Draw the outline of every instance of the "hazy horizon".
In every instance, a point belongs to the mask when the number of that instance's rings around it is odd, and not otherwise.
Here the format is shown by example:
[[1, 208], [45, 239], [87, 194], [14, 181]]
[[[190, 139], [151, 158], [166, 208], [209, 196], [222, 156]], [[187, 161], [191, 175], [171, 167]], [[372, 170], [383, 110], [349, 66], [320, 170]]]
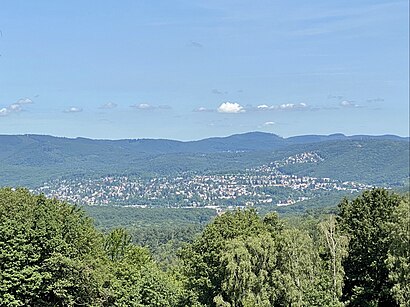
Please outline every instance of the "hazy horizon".
[[346, 137], [359, 136], [363, 135], [364, 136], [378, 137], [385, 136], [396, 136], [402, 138], [410, 138], [410, 135], [401, 135], [385, 133], [386, 134], [346, 134], [339, 132], [332, 133], [326, 134], [302, 134], [285, 136], [273, 133], [273, 132], [262, 131], [254, 130], [255, 131], [250, 131], [225, 135], [213, 135], [202, 138], [194, 139], [182, 139], [172, 138], [150, 137], [128, 138], [97, 138], [82, 136], [66, 136], [47, 134], [28, 133], [6, 134], [0, 134], [0, 136], [24, 136], [28, 135], [39, 136], [48, 136], [58, 138], [66, 138], [70, 139], [83, 138], [93, 140], [105, 140], [109, 141], [126, 140], [140, 139], [155, 140], [167, 140], [185, 142], [191, 142], [203, 140], [213, 138], [224, 138], [236, 135], [248, 134], [257, 133], [271, 134], [285, 139], [294, 137], [307, 136], [325, 136], [336, 135], [340, 134], [346, 136]]

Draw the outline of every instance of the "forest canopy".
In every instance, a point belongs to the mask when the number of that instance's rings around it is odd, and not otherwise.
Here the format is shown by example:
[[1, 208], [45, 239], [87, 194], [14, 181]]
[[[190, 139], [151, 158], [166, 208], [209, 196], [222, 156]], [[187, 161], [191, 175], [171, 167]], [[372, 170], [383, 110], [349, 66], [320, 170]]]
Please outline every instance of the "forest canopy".
[[343, 199], [335, 215], [306, 216], [296, 219], [281, 219], [275, 211], [262, 216], [252, 209], [230, 211], [215, 218], [198, 235], [178, 246], [178, 256], [164, 265], [160, 257], [153, 257], [150, 250], [133, 243], [133, 235], [123, 228], [100, 231], [81, 208], [39, 195], [34, 195], [25, 189], [2, 188], [0, 192], [0, 306], [236, 306], [409, 306], [409, 284], [410, 270], [408, 265], [410, 240], [409, 195], [401, 196], [383, 189], [368, 190], [353, 200]]

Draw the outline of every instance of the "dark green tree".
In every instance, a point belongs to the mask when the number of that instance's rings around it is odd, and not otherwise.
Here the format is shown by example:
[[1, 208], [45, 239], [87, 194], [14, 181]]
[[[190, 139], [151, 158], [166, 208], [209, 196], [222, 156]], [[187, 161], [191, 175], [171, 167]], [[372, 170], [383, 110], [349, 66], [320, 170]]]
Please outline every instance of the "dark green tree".
[[389, 270], [386, 263], [388, 253], [391, 242], [390, 230], [388, 226], [393, 220], [393, 214], [402, 199], [399, 196], [384, 189], [374, 189], [365, 192], [352, 201], [345, 199], [339, 204], [339, 220], [341, 228], [349, 238], [349, 254], [345, 259], [343, 263], [346, 276], [343, 293], [344, 299], [349, 306], [397, 306], [392, 294], [393, 283], [389, 278]]
[[389, 226], [391, 233], [391, 244], [388, 253], [387, 265], [389, 270], [389, 278], [393, 285], [392, 290], [393, 296], [401, 307], [410, 307], [410, 207], [409, 194], [407, 196], [394, 211], [393, 216], [393, 221]]
[[128, 233], [122, 229], [115, 229], [104, 237], [95, 228], [91, 220], [84, 215], [83, 211], [76, 207], [53, 199], [48, 199], [43, 196], [33, 195], [24, 189], [14, 190], [8, 188], [0, 190], [0, 306], [156, 306], [160, 307], [184, 306], [185, 293], [181, 282], [177, 281], [172, 275], [162, 271], [152, 259], [147, 249], [132, 244]]
[[122, 259], [131, 245], [131, 237], [124, 228], [118, 228], [113, 230], [105, 237], [104, 244], [104, 249], [106, 253], [110, 260], [114, 261]]
[[181, 306], [184, 296], [184, 290], [181, 283], [176, 280], [172, 275], [162, 271], [154, 261], [152, 260], [148, 249], [135, 245], [131, 243], [130, 235], [123, 229], [114, 229], [105, 237], [104, 248], [110, 260], [110, 272], [114, 275], [110, 286], [111, 294], [106, 305], [113, 306], [143, 306], [162, 307]]
[[0, 306], [61, 306], [102, 305], [107, 297], [107, 289], [103, 287], [106, 277], [101, 236], [95, 229], [90, 219], [86, 217], [81, 210], [76, 207], [55, 200], [47, 199], [43, 196], [34, 196], [24, 189], [13, 190], [9, 188], [0, 189]]

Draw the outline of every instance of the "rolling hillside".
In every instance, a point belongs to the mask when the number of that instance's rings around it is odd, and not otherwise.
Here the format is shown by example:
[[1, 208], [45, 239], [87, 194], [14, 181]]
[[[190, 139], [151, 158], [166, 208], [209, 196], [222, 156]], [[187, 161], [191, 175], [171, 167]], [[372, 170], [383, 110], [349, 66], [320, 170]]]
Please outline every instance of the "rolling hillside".
[[223, 172], [238, 171], [279, 160], [295, 154], [310, 151], [318, 153], [324, 160], [316, 163], [288, 165], [281, 170], [290, 174], [326, 177], [341, 180], [351, 180], [374, 184], [383, 184], [400, 185], [409, 178], [409, 138], [388, 135], [384, 136], [348, 136], [337, 134], [327, 136], [311, 135], [283, 138], [273, 134], [258, 132], [252, 132], [224, 137], [185, 142], [171, 140], [151, 139], [121, 140], [96, 140], [81, 138], [74, 139], [39, 135], [0, 135], [0, 185], [35, 187], [52, 178], [66, 176], [120, 174], [124, 173], [145, 176], [176, 174], [182, 172]]

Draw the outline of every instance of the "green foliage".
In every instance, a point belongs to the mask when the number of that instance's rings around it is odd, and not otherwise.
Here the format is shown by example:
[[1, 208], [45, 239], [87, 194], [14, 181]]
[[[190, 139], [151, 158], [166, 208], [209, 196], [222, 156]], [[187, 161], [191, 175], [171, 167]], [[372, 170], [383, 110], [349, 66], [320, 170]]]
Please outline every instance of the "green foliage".
[[347, 302], [349, 306], [395, 306], [395, 301], [392, 296], [391, 290], [393, 285], [389, 277], [389, 272], [386, 262], [389, 249], [391, 245], [390, 231], [388, 225], [393, 221], [394, 213], [400, 202], [400, 197], [383, 189], [373, 189], [364, 193], [352, 201], [345, 200], [339, 205], [340, 211], [339, 216], [340, 224], [343, 230], [349, 238], [349, 254], [343, 263], [346, 276], [344, 291], [344, 298]]
[[371, 184], [377, 184], [402, 185], [408, 180], [409, 174], [410, 162], [408, 158], [410, 154], [410, 148], [408, 142], [399, 142], [386, 139], [375, 140], [363, 138], [364, 139], [324, 142], [317, 144], [307, 144], [304, 150], [314, 150], [325, 160], [319, 163], [301, 164], [290, 164], [283, 168], [285, 172], [301, 176], [304, 175], [315, 177], [328, 177], [345, 181], [356, 181]]
[[[233, 306], [237, 307], [252, 306], [335, 306], [340, 305], [341, 286], [343, 278], [343, 271], [341, 267], [341, 262], [346, 253], [344, 244], [340, 244], [342, 237], [335, 228], [333, 219], [331, 225], [323, 224], [320, 231], [316, 230], [318, 238], [315, 242], [308, 231], [285, 227], [276, 214], [272, 213], [261, 219], [254, 210], [241, 210], [223, 214], [206, 227], [203, 234], [181, 252], [181, 256], [184, 261], [188, 287], [199, 295], [199, 301], [207, 306]], [[330, 247], [325, 243], [327, 239], [338, 242], [337, 246]], [[319, 227], [316, 220], [315, 228]]]
[[217, 218], [212, 223], [207, 226], [201, 236], [183, 250], [180, 254], [185, 264], [186, 273], [188, 278], [188, 287], [198, 294], [200, 302], [209, 305], [213, 305], [214, 298], [220, 294], [222, 290], [222, 284], [224, 279], [223, 270], [224, 265], [221, 261], [221, 256], [225, 248], [227, 241], [243, 236], [257, 235], [267, 231], [266, 228], [254, 210], [250, 210], [242, 211], [238, 210], [233, 212], [228, 212]]
[[224, 278], [221, 287], [221, 293], [213, 299], [217, 306], [222, 306], [226, 304], [233, 306], [271, 306], [276, 301], [278, 294], [278, 288], [280, 273], [276, 268], [277, 256], [277, 248], [275, 242], [270, 234], [260, 234], [260, 235], [249, 237], [241, 236], [230, 241], [227, 245], [225, 250], [221, 256], [221, 260]]
[[351, 138], [325, 138], [318, 140], [308, 139], [299, 141], [282, 139], [269, 134], [261, 135], [252, 133], [223, 139], [211, 139], [185, 143], [166, 140], [91, 140], [82, 138], [72, 139], [33, 135], [15, 136], [0, 136], [0, 167], [3, 175], [0, 179], [0, 185], [22, 185], [32, 187], [39, 186], [52, 178], [87, 175], [105, 176], [111, 174], [134, 174], [139, 176], [170, 175], [186, 172], [208, 173], [213, 172], [240, 171], [244, 169], [270, 163], [275, 160], [306, 151], [317, 151], [325, 160], [319, 163], [289, 165], [282, 170], [288, 173], [321, 177], [329, 177], [341, 180], [367, 182], [373, 184], [401, 184], [409, 177], [409, 147], [408, 138], [389, 137], [373, 138], [369, 137]]
[[[205, 227], [202, 233], [193, 240], [194, 234], [189, 231], [178, 236], [177, 229], [192, 216], [196, 226], [202, 226], [202, 211], [177, 213], [172, 211], [168, 220], [162, 211], [155, 212], [167, 223], [161, 224], [171, 226], [171, 219], [176, 217], [177, 228], [163, 237], [159, 234], [161, 225], [146, 219], [146, 230], [151, 226], [155, 231], [146, 233], [142, 238], [157, 248], [161, 255], [151, 256], [150, 249], [133, 244], [139, 229], [135, 217], [145, 211], [120, 211], [119, 216], [131, 215], [120, 224], [127, 228], [112, 228], [115, 223], [106, 216], [105, 236], [98, 231], [80, 208], [56, 200], [30, 194], [26, 189], [0, 189], [0, 306], [177, 306], [210, 307], [297, 306], [343, 306], [342, 297], [348, 306], [409, 306], [410, 207], [408, 195], [403, 197], [382, 189], [369, 190], [352, 200], [343, 200], [339, 207], [338, 217], [331, 215], [307, 215], [280, 220], [276, 212], [267, 214], [262, 218], [255, 210], [238, 210], [222, 214]], [[180, 245], [179, 259], [172, 256]], [[122, 219], [114, 216], [114, 222]], [[161, 259], [161, 264], [153, 259]]]
[[110, 260], [115, 261], [123, 258], [127, 252], [131, 242], [131, 236], [127, 233], [125, 229], [119, 228], [110, 232], [106, 237], [104, 243], [104, 248], [106, 253]]
[[177, 250], [184, 244], [190, 242], [202, 231], [205, 226], [216, 214], [215, 210], [203, 208], [192, 208], [188, 209], [178, 208], [146, 208], [124, 207], [100, 206], [84, 206], [85, 211], [94, 218], [96, 227], [104, 232], [108, 232], [121, 226], [130, 236], [133, 243], [148, 248], [151, 252], [155, 260], [159, 262], [162, 267], [168, 267], [177, 261], [176, 256]]
[[388, 257], [386, 261], [389, 272], [389, 279], [393, 285], [392, 290], [393, 296], [401, 307], [406, 307], [410, 306], [410, 206], [409, 195], [407, 195], [399, 205], [395, 209], [393, 213], [393, 222], [389, 223], [388, 227], [391, 233], [391, 244], [388, 251]]
[[102, 258], [101, 237], [95, 229], [90, 219], [85, 217], [82, 211], [75, 207], [39, 196], [33, 196], [27, 190], [19, 189], [15, 191], [8, 189], [0, 189], [0, 305], [7, 306], [46, 306], [65, 305], [70, 306], [82, 304], [89, 305], [101, 303], [105, 296], [102, 281], [105, 275], [102, 265]]
[[325, 270], [331, 274], [325, 274], [330, 277], [330, 289], [331, 287], [333, 306], [342, 295], [344, 273], [344, 269], [341, 262], [348, 256], [348, 237], [340, 233], [336, 220], [335, 215], [329, 215], [322, 221], [318, 225], [321, 235], [318, 240], [321, 245], [319, 252], [324, 262]]
[[[279, 246], [278, 267], [281, 273], [283, 290], [280, 302], [285, 305], [294, 306], [301, 306], [318, 305], [315, 299], [318, 283], [318, 277], [320, 277], [316, 264], [319, 260], [314, 248], [313, 241], [307, 233], [297, 229], [285, 229], [282, 233], [279, 239]], [[324, 304], [319, 304], [323, 306]]]
[[152, 261], [149, 252], [145, 249], [131, 244], [125, 247], [125, 252], [121, 257], [117, 257], [112, 264], [111, 271], [114, 277], [111, 288], [112, 292], [109, 302], [110, 306], [167, 306], [179, 306], [183, 298], [184, 291], [181, 283], [179, 283], [171, 276], [163, 271]]
[[123, 229], [115, 229], [104, 237], [95, 229], [91, 220], [85, 216], [82, 210], [74, 206], [40, 196], [36, 196], [23, 189], [14, 190], [7, 188], [0, 190], [0, 306], [181, 306], [186, 294], [181, 284], [171, 275], [163, 271], [152, 259], [148, 250], [132, 244], [130, 235]]

